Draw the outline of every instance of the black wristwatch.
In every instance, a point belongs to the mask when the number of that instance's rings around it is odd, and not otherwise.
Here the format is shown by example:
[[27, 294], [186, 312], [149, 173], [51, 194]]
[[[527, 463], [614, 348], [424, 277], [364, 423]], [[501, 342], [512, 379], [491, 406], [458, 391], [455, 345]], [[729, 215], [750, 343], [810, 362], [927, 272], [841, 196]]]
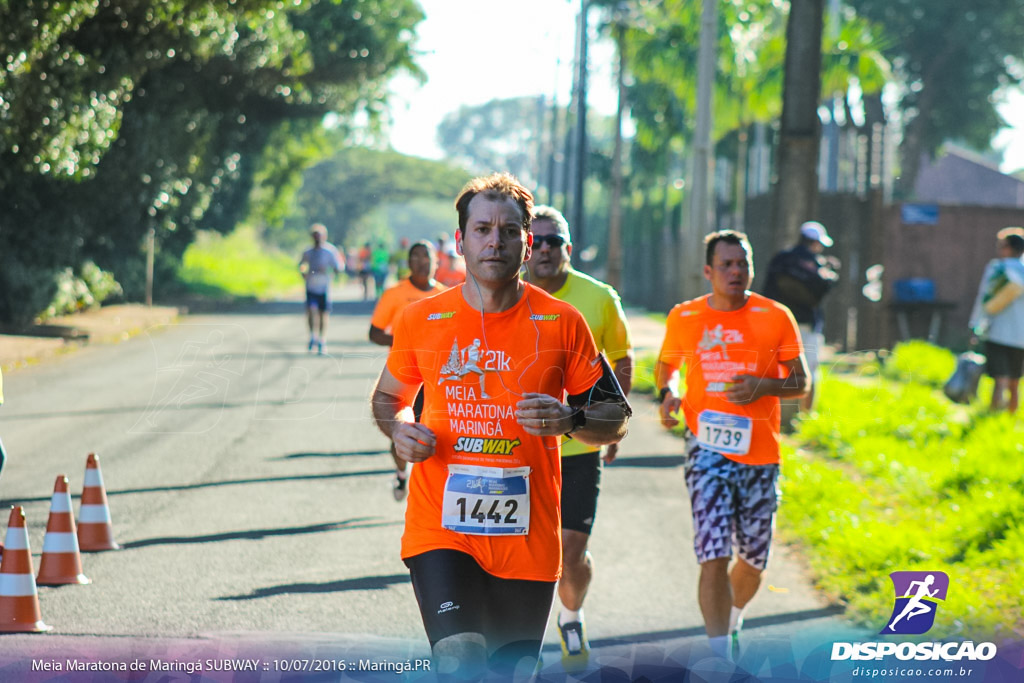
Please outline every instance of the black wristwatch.
[[587, 421], [585, 412], [585, 408], [581, 407], [571, 414], [572, 425], [569, 431], [564, 435], [571, 438], [572, 434], [585, 426]]
[[658, 400], [659, 404], [664, 402], [666, 396], [673, 392], [669, 387], [664, 387], [660, 389], [658, 396]]

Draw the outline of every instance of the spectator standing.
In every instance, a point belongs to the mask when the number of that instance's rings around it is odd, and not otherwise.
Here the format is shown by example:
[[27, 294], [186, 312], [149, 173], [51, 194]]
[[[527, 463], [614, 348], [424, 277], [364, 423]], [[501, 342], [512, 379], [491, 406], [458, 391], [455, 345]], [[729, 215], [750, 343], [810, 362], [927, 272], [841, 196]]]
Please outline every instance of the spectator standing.
[[834, 244], [825, 227], [817, 221], [808, 221], [801, 225], [799, 242], [794, 246], [775, 255], [769, 263], [764, 295], [786, 306], [792, 313], [798, 324], [809, 373], [812, 379], [810, 391], [800, 400], [802, 410], [811, 411], [815, 402], [815, 388], [820, 379], [819, 362], [820, 351], [824, 343], [823, 330], [824, 324], [823, 299], [838, 280], [839, 261], [835, 257], [823, 255], [823, 251]]
[[980, 283], [970, 321], [971, 328], [976, 336], [984, 339], [984, 350], [986, 358], [986, 372], [995, 380], [990, 406], [991, 411], [1005, 410], [1014, 414], [1019, 408], [1019, 383], [1024, 370], [1024, 261], [1024, 228], [1009, 227], [997, 232], [997, 257], [988, 263]]

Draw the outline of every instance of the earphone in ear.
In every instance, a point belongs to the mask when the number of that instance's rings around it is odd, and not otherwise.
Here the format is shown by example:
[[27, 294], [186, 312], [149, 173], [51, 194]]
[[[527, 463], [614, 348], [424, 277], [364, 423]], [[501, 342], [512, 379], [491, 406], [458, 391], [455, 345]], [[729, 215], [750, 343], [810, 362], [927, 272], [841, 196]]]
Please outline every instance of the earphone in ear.
[[534, 236], [532, 232], [528, 232], [527, 235], [527, 245], [532, 248], [534, 241]]
[[461, 256], [463, 252], [461, 240], [461, 233], [458, 231], [456, 231], [455, 236], [455, 245], [456, 253]]

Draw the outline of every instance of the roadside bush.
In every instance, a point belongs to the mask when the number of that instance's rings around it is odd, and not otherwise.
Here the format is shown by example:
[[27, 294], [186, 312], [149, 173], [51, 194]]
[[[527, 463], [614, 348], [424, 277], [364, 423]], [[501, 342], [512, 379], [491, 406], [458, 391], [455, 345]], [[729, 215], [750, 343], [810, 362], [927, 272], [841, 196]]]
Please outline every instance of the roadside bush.
[[956, 357], [950, 350], [934, 345], [922, 340], [910, 340], [897, 344], [882, 367], [882, 374], [887, 378], [900, 381], [917, 383], [936, 388], [942, 387], [954, 371], [956, 364]]
[[56, 281], [56, 291], [50, 303], [38, 318], [44, 320], [98, 306], [107, 299], [121, 294], [121, 287], [111, 273], [102, 270], [91, 262], [86, 262], [77, 276], [71, 268], [66, 268], [58, 274]]
[[[847, 616], [866, 626], [878, 628], [889, 615], [893, 596], [888, 574], [898, 570], [942, 570], [950, 576], [950, 594], [936, 618], [936, 626], [949, 636], [975, 637], [1009, 635], [1011, 629], [1024, 629], [1024, 597], [1014, 589], [1024, 546], [1024, 421], [1006, 414], [988, 414], [980, 404], [967, 408], [950, 403], [934, 387], [942, 357], [929, 349], [921, 365], [934, 371], [914, 373], [915, 382], [879, 380], [854, 384], [832, 377], [822, 383], [820, 416], [801, 421], [792, 443], [784, 448], [782, 489], [786, 502], [780, 510], [781, 536], [808, 548], [807, 555], [819, 587], [834, 599], [848, 605]], [[918, 365], [901, 368], [899, 376]]]

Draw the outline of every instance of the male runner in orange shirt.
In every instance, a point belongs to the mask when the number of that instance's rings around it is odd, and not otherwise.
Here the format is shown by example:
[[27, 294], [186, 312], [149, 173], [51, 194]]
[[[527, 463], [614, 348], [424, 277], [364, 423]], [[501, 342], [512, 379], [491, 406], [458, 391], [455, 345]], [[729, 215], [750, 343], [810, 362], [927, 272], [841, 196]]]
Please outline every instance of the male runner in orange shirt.
[[[777, 486], [780, 432], [780, 397], [801, 397], [809, 388], [808, 374], [796, 322], [785, 306], [748, 290], [753, 274], [751, 247], [744, 233], [726, 230], [707, 235], [705, 274], [713, 293], [676, 305], [668, 314], [665, 337], [655, 369], [655, 381], [660, 390], [662, 424], [670, 429], [679, 423], [673, 415], [682, 407], [689, 434], [684, 469], [692, 507], [695, 549], [701, 569], [697, 594], [713, 652], [724, 657], [729, 654], [729, 633], [733, 634], [735, 650], [743, 609], [756, 593], [768, 560], [778, 498]], [[686, 393], [681, 399], [670, 386], [670, 378], [684, 364]], [[730, 571], [734, 544], [738, 556]]]
[[[402, 548], [439, 672], [472, 679], [483, 675], [487, 666], [504, 674], [534, 670], [561, 568], [559, 441], [564, 433], [597, 445], [615, 442], [623, 437], [630, 409], [606, 360], [598, 353], [584, 319], [573, 307], [520, 280], [519, 273], [531, 250], [532, 194], [509, 174], [496, 174], [469, 182], [456, 202], [459, 220], [456, 244], [467, 261], [466, 283], [406, 308], [394, 329], [394, 344], [371, 401], [377, 426], [394, 442], [398, 456], [413, 463]], [[414, 422], [410, 405], [421, 384], [426, 391], [422, 423]]]
[[[408, 262], [409, 276], [383, 292], [375, 307], [370, 323], [369, 338], [373, 343], [390, 347], [393, 342], [393, 326], [401, 312], [410, 304], [444, 291], [445, 287], [435, 280], [434, 276], [437, 266], [437, 260], [433, 245], [428, 241], [418, 241], [408, 248]], [[407, 497], [408, 462], [398, 457], [392, 443], [391, 452], [396, 468], [395, 478], [392, 489], [395, 500], [400, 502]], [[418, 419], [421, 412], [423, 399], [421, 390], [417, 395], [414, 405], [414, 411]]]

